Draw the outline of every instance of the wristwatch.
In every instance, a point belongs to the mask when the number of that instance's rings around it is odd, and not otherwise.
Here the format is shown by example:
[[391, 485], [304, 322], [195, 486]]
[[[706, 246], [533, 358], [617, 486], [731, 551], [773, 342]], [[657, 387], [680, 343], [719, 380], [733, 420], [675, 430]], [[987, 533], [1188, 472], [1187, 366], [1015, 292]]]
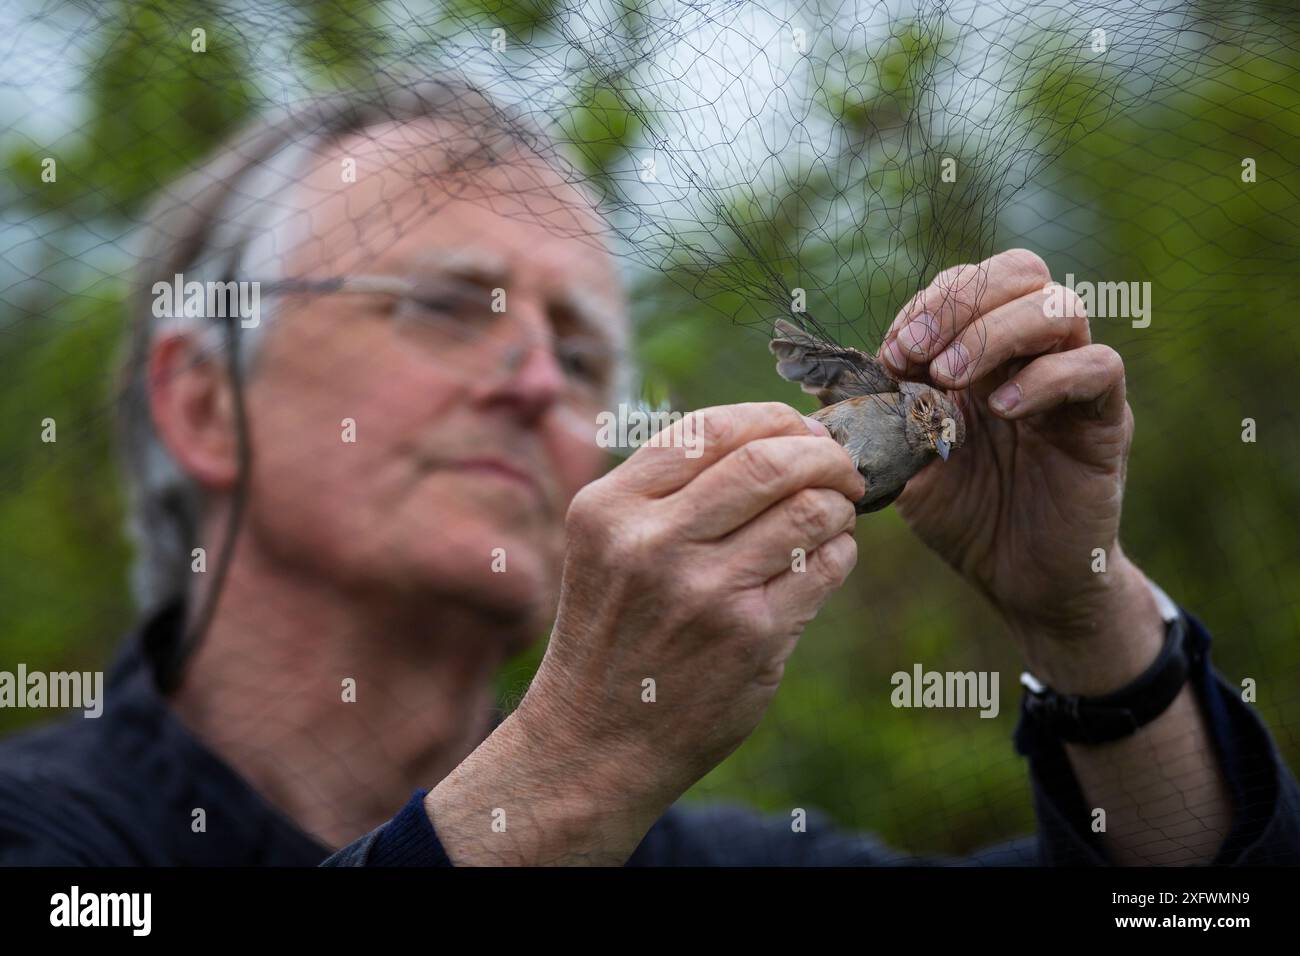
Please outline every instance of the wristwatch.
[[1099, 697], [1059, 694], [1026, 671], [1020, 677], [1026, 691], [1022, 709], [1025, 717], [1056, 738], [1073, 743], [1098, 744], [1118, 740], [1131, 735], [1165, 711], [1178, 695], [1187, 680], [1196, 650], [1188, 647], [1188, 631], [1186, 619], [1176, 604], [1155, 584], [1148, 581], [1166, 627], [1165, 641], [1157, 659], [1134, 681], [1117, 691]]

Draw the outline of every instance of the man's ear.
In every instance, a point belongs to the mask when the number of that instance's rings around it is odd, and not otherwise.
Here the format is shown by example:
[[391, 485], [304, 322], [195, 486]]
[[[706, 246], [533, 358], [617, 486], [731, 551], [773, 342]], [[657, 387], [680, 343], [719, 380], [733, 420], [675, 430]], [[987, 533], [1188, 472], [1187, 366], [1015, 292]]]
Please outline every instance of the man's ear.
[[238, 447], [232, 389], [223, 355], [201, 350], [192, 336], [178, 332], [161, 335], [152, 345], [148, 371], [148, 390], [152, 421], [162, 442], [182, 469], [205, 490], [219, 491], [232, 489], [237, 479], [239, 468]]

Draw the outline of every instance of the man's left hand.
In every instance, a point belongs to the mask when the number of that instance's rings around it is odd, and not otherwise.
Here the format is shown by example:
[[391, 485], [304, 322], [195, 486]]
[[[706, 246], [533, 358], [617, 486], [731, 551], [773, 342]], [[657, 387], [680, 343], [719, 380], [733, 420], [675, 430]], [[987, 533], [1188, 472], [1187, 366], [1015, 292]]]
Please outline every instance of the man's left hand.
[[[1126, 683], [1154, 657], [1162, 629], [1144, 576], [1119, 550], [1118, 534], [1126, 466], [1135, 420], [1126, 400], [1124, 364], [1115, 349], [1091, 342], [1089, 319], [1077, 294], [1054, 283], [1044, 260], [1028, 250], [1012, 249], [979, 263], [944, 270], [898, 314], [878, 353], [896, 374], [951, 391], [966, 418], [967, 443], [946, 462], [933, 462], [910, 482], [896, 506], [915, 532], [993, 601], [1022, 645], [1031, 667], [1061, 690], [1098, 693]], [[1105, 633], [1114, 624], [1132, 637], [1117, 648]], [[1097, 572], [1096, 548], [1105, 551], [1105, 572]]]

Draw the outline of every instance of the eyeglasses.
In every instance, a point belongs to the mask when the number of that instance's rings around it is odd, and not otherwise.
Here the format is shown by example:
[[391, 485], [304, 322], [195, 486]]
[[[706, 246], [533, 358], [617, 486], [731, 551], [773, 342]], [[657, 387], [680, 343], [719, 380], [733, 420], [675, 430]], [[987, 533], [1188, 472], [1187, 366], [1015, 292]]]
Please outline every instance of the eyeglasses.
[[599, 336], [580, 333], [564, 334], [540, 333], [509, 321], [504, 305], [488, 287], [452, 277], [416, 281], [395, 276], [360, 275], [317, 280], [294, 279], [259, 282], [260, 294], [347, 294], [390, 298], [391, 302], [384, 314], [393, 320], [395, 332], [423, 354], [469, 379], [516, 373], [534, 348], [545, 347], [553, 353], [565, 376], [567, 400], [579, 406], [597, 406], [608, 401], [621, 355], [618, 349]]

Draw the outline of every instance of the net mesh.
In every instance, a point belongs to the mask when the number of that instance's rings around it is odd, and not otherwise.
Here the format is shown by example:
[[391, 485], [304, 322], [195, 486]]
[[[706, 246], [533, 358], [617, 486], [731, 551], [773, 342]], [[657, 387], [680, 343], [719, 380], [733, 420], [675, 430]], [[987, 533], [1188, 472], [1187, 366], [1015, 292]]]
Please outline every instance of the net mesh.
[[[1300, 132], [1300, 20], [1287, 4], [1183, 2], [1070, 3], [426, 2], [97, 3], [11, 2], [0, 11], [0, 106], [5, 118], [0, 262], [0, 346], [7, 380], [0, 399], [0, 607], [6, 608], [1, 667], [101, 667], [138, 613], [127, 583], [134, 548], [120, 531], [131, 501], [114, 469], [115, 415], [148, 432], [142, 379], [115, 375], [117, 352], [131, 358], [127, 329], [156, 322], [131, 284], [143, 246], [163, 277], [291, 281], [310, 258], [357, 265], [356, 248], [395, 247], [442, 207], [475, 204], [505, 220], [611, 251], [632, 322], [618, 357], [639, 366], [629, 400], [684, 409], [748, 399], [812, 403], [774, 375], [766, 344], [774, 319], [793, 316], [822, 338], [873, 352], [903, 305], [943, 269], [1021, 245], [1043, 256], [1058, 281], [1150, 283], [1150, 320], [1093, 314], [1092, 335], [1124, 355], [1137, 426], [1122, 526], [1126, 553], [1220, 636], [1214, 660], [1234, 685], [1249, 677], [1285, 759], [1298, 754], [1300, 445], [1290, 393], [1300, 342], [1284, 302], [1300, 257], [1295, 143]], [[1032, 828], [1023, 761], [1009, 747], [1021, 661], [994, 613], [888, 511], [863, 522], [857, 572], [807, 632], [768, 717], [741, 750], [697, 785], [690, 798], [736, 800], [776, 813], [819, 807], [846, 829], [869, 829], [912, 851], [959, 853]], [[236, 604], [217, 600], [237, 533], [247, 535], [258, 491], [241, 484], [245, 499], [209, 545], [201, 613], [179, 658], [189, 661], [214, 614], [255, 640], [284, 639], [284, 654], [215, 672], [220, 691], [243, 707], [215, 744], [241, 768], [263, 768], [292, 752], [318, 832], [361, 834], [409, 786], [413, 759], [396, 744], [474, 700], [429, 702], [442, 663], [435, 652], [407, 654], [396, 668], [332, 657], [317, 662], [270, 590], [245, 589]], [[1001, 714], [892, 707], [890, 676], [921, 662], [927, 669], [1001, 673]], [[178, 532], [176, 548], [134, 549], [152, 577], [136, 594], [155, 606], [192, 575], [186, 496], [164, 463], [134, 486]], [[302, 172], [310, 155], [338, 182], [351, 158], [359, 187], [379, 164], [391, 176], [345, 219], [324, 226]], [[374, 377], [385, 353], [335, 349], [329, 328], [298, 345], [299, 364], [325, 379]], [[365, 672], [354, 716], [323, 735], [292, 725], [304, 694], [336, 705], [340, 677]], [[362, 506], [336, 502], [358, 580], [384, 567]], [[332, 489], [316, 443], [280, 453], [282, 488]], [[508, 711], [522, 696], [542, 649], [525, 649], [498, 677], [496, 705]], [[224, 325], [209, 345], [255, 365], [265, 330]], [[440, 141], [378, 139], [378, 123], [432, 114]], [[153, 239], [140, 239], [158, 195], [190, 183]], [[600, 224], [557, 208], [558, 183], [592, 199]], [[375, 796], [340, 818], [330, 796], [348, 778]], [[468, 741], [453, 739], [418, 772], [435, 776]], [[532, 157], [514, 168], [502, 203], [501, 155]], [[267, 115], [281, 123], [240, 140], [228, 138]], [[411, 534], [454, 534], [432, 514]], [[0, 727], [14, 728], [40, 715], [0, 711]], [[324, 107], [336, 91], [360, 113]], [[130, 460], [138, 470], [155, 455], [144, 443]], [[1246, 418], [1258, 425], [1258, 441], [1242, 441]], [[203, 165], [221, 147], [225, 165]]]

